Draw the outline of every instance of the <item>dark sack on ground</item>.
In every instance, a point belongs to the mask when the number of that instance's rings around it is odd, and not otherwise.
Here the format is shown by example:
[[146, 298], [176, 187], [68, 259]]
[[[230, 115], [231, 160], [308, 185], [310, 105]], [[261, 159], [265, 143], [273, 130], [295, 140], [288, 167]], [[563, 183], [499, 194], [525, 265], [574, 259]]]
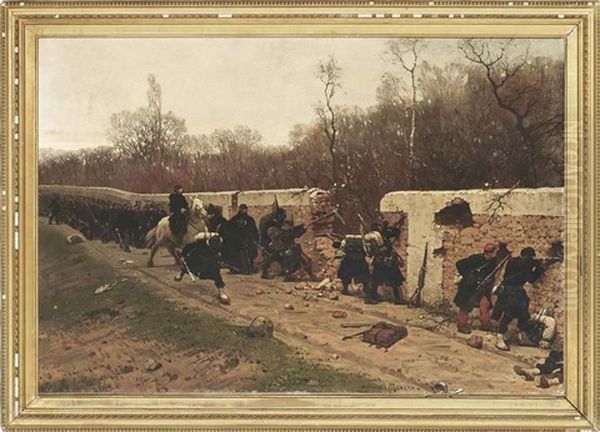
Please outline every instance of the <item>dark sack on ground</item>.
[[406, 327], [402, 326], [394, 325], [384, 322], [379, 322], [362, 334], [362, 341], [376, 346], [376, 348], [384, 348], [386, 349], [390, 347], [400, 340], [406, 337], [408, 334]]

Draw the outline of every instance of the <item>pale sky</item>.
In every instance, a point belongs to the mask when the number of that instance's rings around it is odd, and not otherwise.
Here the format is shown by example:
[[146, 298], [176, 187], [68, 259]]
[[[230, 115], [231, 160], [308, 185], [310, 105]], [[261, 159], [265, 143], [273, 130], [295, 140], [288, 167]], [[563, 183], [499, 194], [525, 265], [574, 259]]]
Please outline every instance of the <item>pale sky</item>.
[[[75, 149], [109, 144], [106, 137], [110, 114], [124, 110], [133, 110], [146, 104], [147, 74], [154, 73], [162, 87], [163, 108], [185, 119], [189, 134], [208, 134], [217, 128], [231, 128], [237, 125], [249, 126], [262, 134], [264, 143], [270, 145], [286, 144], [290, 130], [296, 124], [310, 122], [314, 117], [313, 107], [322, 97], [322, 85], [315, 76], [318, 63], [333, 54], [342, 70], [342, 90], [336, 97], [338, 104], [366, 107], [376, 102], [376, 90], [383, 72], [394, 69], [385, 59], [385, 38], [239, 38], [147, 39], [75, 38], [71, 39], [41, 39], [39, 57], [39, 148]], [[438, 64], [464, 60], [464, 56], [456, 47], [456, 40], [432, 39], [424, 55], [424, 60]], [[563, 40], [530, 40], [531, 54], [563, 58]]]

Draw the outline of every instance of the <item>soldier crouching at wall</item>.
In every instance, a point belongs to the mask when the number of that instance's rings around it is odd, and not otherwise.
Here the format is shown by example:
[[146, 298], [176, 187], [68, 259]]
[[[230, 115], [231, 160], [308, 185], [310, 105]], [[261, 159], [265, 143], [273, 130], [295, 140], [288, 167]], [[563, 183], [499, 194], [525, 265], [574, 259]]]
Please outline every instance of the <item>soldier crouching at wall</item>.
[[551, 263], [561, 261], [557, 258], [552, 258], [548, 260], [535, 259], [536, 251], [531, 247], [525, 247], [521, 252], [519, 257], [511, 258], [507, 264], [502, 283], [496, 291], [497, 299], [492, 318], [499, 321], [498, 334], [496, 348], [505, 351], [510, 349], [505, 340], [505, 335], [511, 322], [516, 319], [519, 331], [519, 345], [534, 346], [537, 345], [529, 339], [529, 334], [531, 330], [530, 326], [529, 297], [523, 286], [527, 283], [535, 283]]

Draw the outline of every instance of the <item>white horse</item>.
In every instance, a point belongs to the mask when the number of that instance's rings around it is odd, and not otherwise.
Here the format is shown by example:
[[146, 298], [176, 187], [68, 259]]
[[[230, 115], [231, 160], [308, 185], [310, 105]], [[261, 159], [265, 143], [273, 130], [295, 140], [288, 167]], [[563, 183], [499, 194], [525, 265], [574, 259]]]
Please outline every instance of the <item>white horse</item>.
[[201, 232], [206, 232], [206, 227], [207, 213], [203, 201], [196, 197], [193, 197], [190, 208], [190, 217], [187, 224], [187, 230], [183, 237], [179, 238], [172, 233], [169, 223], [169, 216], [163, 217], [154, 228], [149, 231], [145, 236], [146, 246], [151, 248], [150, 256], [147, 264], [149, 268], [154, 266], [153, 260], [156, 253], [161, 247], [166, 248], [175, 260], [175, 264], [179, 265], [179, 257], [176, 250], [178, 248], [182, 248], [189, 243], [193, 242], [194, 236]]

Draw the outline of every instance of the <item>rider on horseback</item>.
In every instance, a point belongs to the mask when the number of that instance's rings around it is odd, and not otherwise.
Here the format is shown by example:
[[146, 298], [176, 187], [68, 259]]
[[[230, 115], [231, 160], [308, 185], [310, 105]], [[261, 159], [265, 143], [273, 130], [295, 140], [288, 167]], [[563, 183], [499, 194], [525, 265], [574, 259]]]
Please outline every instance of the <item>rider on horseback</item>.
[[183, 187], [180, 185], [175, 185], [174, 192], [169, 195], [169, 209], [171, 213], [169, 220], [171, 231], [180, 241], [182, 240], [187, 231], [187, 224], [189, 216], [189, 205], [183, 193]]

